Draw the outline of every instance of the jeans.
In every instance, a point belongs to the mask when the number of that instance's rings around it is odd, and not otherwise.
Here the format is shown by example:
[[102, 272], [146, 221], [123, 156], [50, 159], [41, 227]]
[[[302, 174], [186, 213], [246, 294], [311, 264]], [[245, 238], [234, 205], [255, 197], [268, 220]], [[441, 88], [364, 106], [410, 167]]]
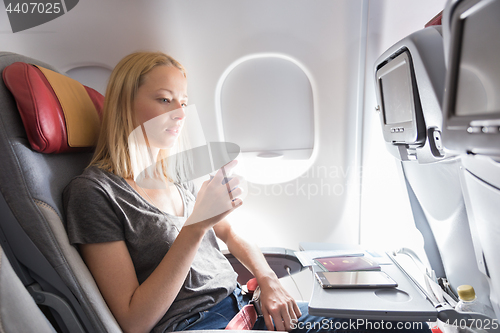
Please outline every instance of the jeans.
[[[348, 332], [352, 333], [357, 332], [370, 332], [377, 333], [386, 332], [429, 333], [431, 332], [426, 323], [414, 322], [398, 322], [374, 320], [356, 319], [341, 319], [320, 317], [308, 315], [308, 302], [297, 302], [302, 315], [292, 331], [294, 333], [333, 332]], [[205, 330], [224, 329], [232, 318], [235, 316], [244, 305], [248, 304], [249, 299], [241, 294], [241, 289], [237, 287], [234, 292], [219, 303], [207, 310], [199, 313], [180, 322], [176, 327], [176, 331], [191, 330]], [[263, 317], [259, 317], [253, 328], [255, 330], [267, 330]]]

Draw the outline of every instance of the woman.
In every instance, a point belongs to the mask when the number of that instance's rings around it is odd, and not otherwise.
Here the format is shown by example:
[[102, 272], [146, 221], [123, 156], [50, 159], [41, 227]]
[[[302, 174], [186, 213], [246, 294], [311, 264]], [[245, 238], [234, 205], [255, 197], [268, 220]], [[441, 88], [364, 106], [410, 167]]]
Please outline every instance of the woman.
[[[186, 115], [185, 108], [188, 102], [186, 74], [184, 69], [177, 61], [162, 53], [141, 52], [130, 55], [121, 60], [112, 73], [107, 87], [102, 126], [95, 154], [89, 167], [69, 184], [63, 195], [70, 243], [77, 245], [111, 311], [125, 332], [160, 332], [191, 329], [223, 329], [245, 303], [236, 282], [236, 274], [218, 248], [216, 237], [225, 242], [228, 248], [255, 276], [261, 289], [261, 308], [265, 325], [271, 329], [301, 332], [341, 329], [352, 332], [354, 328], [367, 332], [347, 321], [320, 318], [307, 315], [307, 303], [297, 304], [282, 286], [258, 249], [238, 236], [226, 219], [227, 215], [242, 205], [241, 194], [237, 177], [223, 185], [223, 171], [228, 172], [236, 166], [236, 161], [230, 162], [196, 192], [191, 182], [181, 185], [175, 182], [183, 171], [182, 158], [168, 159], [169, 153], [181, 151], [181, 135]], [[140, 159], [146, 155], [146, 162]]]
[[[125, 332], [169, 331], [182, 328], [182, 323], [193, 321], [197, 316], [227, 298], [232, 299], [236, 289], [236, 275], [219, 250], [215, 238], [219, 238], [227, 244], [228, 248], [256, 277], [262, 291], [262, 308], [266, 324], [279, 330], [290, 330], [292, 324], [301, 314], [297, 304], [283, 288], [258, 249], [246, 242], [235, 233], [225, 218], [230, 212], [242, 205], [237, 177], [230, 180], [229, 185], [233, 190], [229, 199], [221, 170], [196, 193], [192, 184], [171, 186], [174, 175], [167, 175], [166, 159], [161, 159], [159, 165], [168, 186], [158, 188], [139, 186], [134, 177], [127, 139], [134, 129], [161, 115], [169, 115], [164, 131], [159, 138], [150, 137], [150, 154], [158, 159], [176, 144], [185, 116], [183, 108], [188, 104], [186, 72], [177, 61], [161, 53], [139, 52], [125, 57], [114, 69], [107, 88], [101, 132], [92, 162], [82, 175], [74, 179], [65, 190], [64, 198], [70, 242], [78, 245], [81, 254], [113, 314]], [[227, 172], [237, 164], [232, 161], [225, 168]]]

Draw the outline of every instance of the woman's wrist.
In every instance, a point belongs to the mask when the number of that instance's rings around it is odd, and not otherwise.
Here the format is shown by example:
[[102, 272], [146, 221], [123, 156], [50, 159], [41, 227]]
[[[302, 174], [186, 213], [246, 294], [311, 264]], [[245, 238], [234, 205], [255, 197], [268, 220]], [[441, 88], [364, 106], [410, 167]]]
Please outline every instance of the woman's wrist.
[[203, 237], [208, 230], [210, 228], [206, 226], [205, 223], [200, 222], [196, 222], [190, 221], [190, 218], [188, 218], [185, 223], [181, 230], [182, 231], [184, 230], [199, 236]]
[[278, 281], [278, 277], [277, 276], [273, 270], [269, 268], [269, 270], [264, 271], [266, 272], [256, 273], [256, 278], [260, 285], [261, 284], [268, 284], [272, 281]]

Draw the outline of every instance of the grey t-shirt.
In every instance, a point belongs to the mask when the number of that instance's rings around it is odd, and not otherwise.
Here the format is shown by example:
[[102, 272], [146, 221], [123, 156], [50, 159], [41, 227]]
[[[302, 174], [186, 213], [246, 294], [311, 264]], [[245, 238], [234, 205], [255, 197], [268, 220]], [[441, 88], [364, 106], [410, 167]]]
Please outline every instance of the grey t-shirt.
[[[144, 282], [159, 264], [176, 238], [185, 221], [193, 209], [196, 195], [193, 183], [176, 185], [181, 194], [184, 207], [184, 217], [179, 217], [161, 212], [142, 197], [121, 177], [95, 167], [89, 167], [79, 176], [73, 179], [63, 192], [63, 200], [66, 213], [67, 231], [71, 244], [81, 244], [120, 241], [125, 241], [135, 268], [139, 283]], [[178, 322], [198, 312], [208, 309], [232, 293], [236, 286], [236, 274], [227, 260], [219, 249], [214, 231], [210, 229], [203, 238], [185, 281], [176, 299], [152, 332], [164, 332], [174, 330]]]

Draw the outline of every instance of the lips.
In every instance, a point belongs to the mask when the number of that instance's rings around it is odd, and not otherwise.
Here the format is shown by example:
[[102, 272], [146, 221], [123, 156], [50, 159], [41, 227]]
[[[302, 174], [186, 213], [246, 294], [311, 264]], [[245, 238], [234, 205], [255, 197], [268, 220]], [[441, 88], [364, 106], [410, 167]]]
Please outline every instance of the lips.
[[166, 129], [166, 131], [176, 135], [178, 135], [180, 131], [180, 127], [174, 127]]

